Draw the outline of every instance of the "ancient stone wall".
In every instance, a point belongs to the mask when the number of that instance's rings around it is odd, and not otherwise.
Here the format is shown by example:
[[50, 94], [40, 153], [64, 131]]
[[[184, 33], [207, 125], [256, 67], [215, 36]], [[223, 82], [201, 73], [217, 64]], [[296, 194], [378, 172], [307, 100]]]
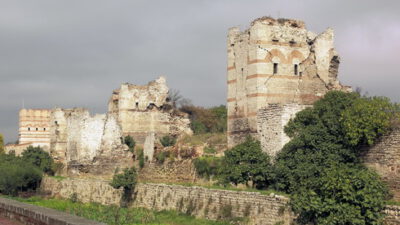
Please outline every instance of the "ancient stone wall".
[[[273, 194], [265, 195], [255, 192], [231, 191], [225, 190], [211, 189], [194, 186], [190, 187], [178, 185], [172, 185], [148, 183], [139, 183], [134, 193], [131, 206], [136, 207], [141, 207], [154, 210], [174, 210], [196, 216], [215, 220], [219, 219], [230, 212], [232, 217], [248, 217], [250, 220], [250, 224], [264, 225], [273, 225], [278, 224], [289, 225], [293, 221], [294, 215], [291, 211], [288, 204], [289, 198]], [[94, 202], [109, 205], [117, 205], [121, 204], [122, 189], [118, 190], [112, 188], [108, 183], [108, 181], [70, 178], [65, 179], [60, 181], [49, 177], [45, 177], [42, 182], [41, 187], [43, 191], [48, 193], [55, 197], [70, 198], [75, 192], [79, 201], [84, 202]], [[400, 206], [390, 206], [385, 207], [385, 224], [390, 225], [395, 225], [400, 224]]]
[[289, 137], [285, 134], [284, 130], [284, 126], [288, 123], [290, 119], [294, 117], [296, 113], [304, 109], [307, 106], [293, 103], [284, 105], [280, 104], [270, 104], [266, 107], [259, 110], [257, 116], [257, 129], [262, 148], [266, 152], [271, 156], [275, 157], [276, 155], [289, 140]]
[[[293, 218], [293, 215], [290, 210], [288, 204], [289, 199], [285, 197], [272, 194], [270, 195], [264, 195], [254, 192], [244, 192], [210, 189], [199, 187], [189, 187], [177, 185], [153, 184], [149, 183], [145, 184], [140, 183], [134, 192], [132, 206], [135, 207], [141, 207], [154, 210], [174, 210], [196, 216], [215, 220], [224, 218], [225, 216], [238, 217], [249, 217], [251, 224], [262, 225], [260, 224], [271, 225], [280, 224], [289, 225]], [[46, 177], [42, 183], [42, 190], [49, 193], [54, 196], [65, 198], [69, 198], [75, 192], [79, 201], [86, 202], [95, 202], [108, 205], [113, 204], [120, 204], [122, 190], [115, 190], [109, 185], [107, 181], [75, 179], [69, 178], [61, 181]]]
[[114, 91], [108, 103], [109, 114], [116, 114], [124, 136], [130, 135], [140, 144], [144, 144], [146, 138], [149, 134], [154, 133], [155, 137], [160, 137], [167, 135], [179, 136], [185, 134], [191, 134], [192, 132], [189, 125], [190, 121], [186, 114], [180, 113], [173, 110], [168, 98], [169, 91], [164, 77], [161, 77], [143, 86], [130, 84], [122, 84], [120, 88]]
[[333, 46], [333, 32], [330, 28], [320, 35], [307, 31], [303, 22], [295, 20], [275, 19], [265, 17], [253, 21], [249, 29], [242, 32], [237, 27], [229, 30], [227, 43], [228, 59], [227, 77], [228, 89], [227, 105], [228, 111], [228, 145], [231, 147], [241, 142], [245, 136], [250, 134], [256, 137], [261, 137], [257, 129], [260, 125], [258, 118], [259, 110], [266, 107], [270, 104], [295, 104], [307, 106], [323, 96], [328, 90], [343, 90], [348, 88], [342, 86], [337, 79], [337, 73], [339, 58]]
[[392, 193], [395, 200], [400, 201], [400, 128], [395, 128], [391, 133], [387, 135], [382, 137], [377, 143], [377, 144], [368, 149], [365, 149], [362, 158], [363, 162], [369, 167], [374, 169], [382, 178], [387, 184], [389, 188]]
[[107, 225], [103, 223], [93, 221], [66, 213], [55, 210], [23, 203], [13, 200], [4, 198], [0, 198], [0, 216], [12, 219], [26, 225]]
[[67, 110], [59, 109], [54, 109], [51, 118], [51, 143], [50, 148], [54, 159], [65, 164], [65, 172], [70, 175], [83, 175], [92, 174], [110, 176], [114, 173], [115, 169], [130, 166], [132, 159], [132, 153], [129, 152], [127, 147], [122, 142], [122, 132], [114, 115], [106, 114], [91, 116], [87, 109], [76, 108]]
[[399, 225], [400, 223], [400, 206], [391, 205], [387, 205], [384, 211], [384, 212], [386, 215], [385, 219], [384, 220], [384, 224], [387, 225]]
[[181, 160], [171, 160], [167, 159], [162, 165], [156, 162], [152, 162], [147, 164], [140, 170], [139, 174], [139, 180], [143, 182], [171, 183], [188, 182], [193, 182], [196, 178], [196, 172], [191, 159]]

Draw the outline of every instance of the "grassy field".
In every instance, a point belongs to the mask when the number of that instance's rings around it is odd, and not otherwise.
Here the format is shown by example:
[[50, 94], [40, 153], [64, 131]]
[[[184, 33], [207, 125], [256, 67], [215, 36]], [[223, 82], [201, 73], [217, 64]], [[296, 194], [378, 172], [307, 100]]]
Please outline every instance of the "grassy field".
[[173, 211], [166, 211], [156, 212], [140, 208], [122, 208], [115, 206], [108, 206], [92, 203], [85, 203], [73, 202], [69, 200], [51, 199], [46, 199], [39, 197], [32, 197], [30, 198], [12, 198], [12, 199], [31, 204], [66, 212], [72, 214], [112, 225], [131, 225], [135, 224], [180, 225], [227, 225], [232, 223], [225, 221], [212, 221], [204, 219], [197, 219], [193, 217]]

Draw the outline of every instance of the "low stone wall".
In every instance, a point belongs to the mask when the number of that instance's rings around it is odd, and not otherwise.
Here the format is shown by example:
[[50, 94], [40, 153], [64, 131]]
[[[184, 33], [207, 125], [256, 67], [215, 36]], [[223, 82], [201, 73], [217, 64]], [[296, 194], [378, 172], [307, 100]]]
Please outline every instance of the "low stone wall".
[[[294, 215], [291, 211], [288, 205], [289, 200], [287, 197], [275, 195], [263, 195], [259, 193], [211, 189], [200, 187], [192, 187], [177, 185], [156, 184], [150, 183], [145, 184], [139, 183], [133, 195], [132, 207], [141, 207], [158, 211], [163, 210], [174, 210], [200, 217], [214, 220], [226, 217], [246, 217], [250, 218], [250, 224], [259, 225], [273, 225], [277, 224], [288, 225], [293, 221]], [[109, 205], [119, 205], [121, 202], [122, 190], [115, 190], [105, 180], [95, 180], [71, 178], [67, 178], [63, 180], [58, 180], [48, 177], [44, 177], [41, 187], [43, 191], [48, 193], [55, 197], [66, 198], [70, 198], [75, 192], [80, 202], [94, 202]], [[385, 211], [386, 216], [384, 221], [386, 225], [400, 225], [400, 206], [386, 206]]]
[[384, 211], [386, 215], [385, 220], [385, 225], [399, 225], [400, 223], [400, 206], [388, 205], [385, 209]]
[[[244, 192], [210, 189], [199, 187], [188, 187], [179, 185], [149, 184], [138, 184], [133, 196], [132, 207], [141, 207], [154, 210], [174, 210], [178, 211], [199, 217], [211, 219], [221, 219], [225, 217], [247, 217], [251, 219], [250, 224], [259, 225], [268, 225], [281, 224], [289, 225], [292, 221], [293, 215], [288, 204], [289, 198], [272, 194], [268, 195], [252, 192]], [[62, 180], [47, 177], [42, 180], [42, 190], [56, 197], [69, 198], [72, 194], [76, 193], [79, 201], [86, 202], [95, 202], [108, 205], [113, 204], [119, 204], [121, 199], [122, 194], [122, 190], [116, 190], [109, 186], [107, 181], [76, 179], [69, 178]]]
[[0, 198], [0, 216], [1, 216], [15, 220], [27, 225], [105, 225], [107, 224], [92, 221], [65, 213], [54, 210], [32, 205], [27, 204], [16, 201], [10, 199]]

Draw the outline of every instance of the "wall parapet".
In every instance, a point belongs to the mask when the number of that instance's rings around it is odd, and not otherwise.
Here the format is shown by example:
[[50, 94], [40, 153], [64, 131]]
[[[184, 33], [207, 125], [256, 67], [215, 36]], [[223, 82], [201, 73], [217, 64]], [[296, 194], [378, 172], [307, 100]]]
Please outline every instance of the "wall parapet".
[[16, 201], [10, 199], [0, 198], [0, 215], [8, 218], [16, 220], [22, 223], [28, 225], [106, 225], [105, 223], [101, 223], [89, 220], [79, 217], [58, 211], [51, 209], [27, 204]]

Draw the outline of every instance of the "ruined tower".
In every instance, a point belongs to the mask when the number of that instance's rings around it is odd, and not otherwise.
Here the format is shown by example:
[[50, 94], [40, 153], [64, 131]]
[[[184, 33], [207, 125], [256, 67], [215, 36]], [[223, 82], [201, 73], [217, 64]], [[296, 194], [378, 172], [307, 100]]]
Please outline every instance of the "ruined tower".
[[228, 118], [228, 145], [231, 147], [243, 141], [247, 135], [251, 135], [261, 141], [263, 150], [274, 156], [289, 139], [283, 132], [283, 128], [289, 120], [297, 112], [310, 105], [330, 90], [343, 90], [348, 88], [341, 85], [337, 79], [339, 59], [333, 44], [333, 30], [329, 29], [318, 35], [308, 31], [302, 21], [286, 19], [275, 19], [268, 17], [264, 17], [255, 20], [251, 23], [250, 28], [242, 32], [237, 27], [229, 29], [227, 44], [228, 63], [227, 74], [228, 94], [227, 98]]
[[39, 146], [45, 149], [48, 149], [50, 144], [50, 135], [49, 131], [50, 125], [50, 115], [51, 111], [46, 109], [21, 109], [19, 113], [19, 144], [25, 147], [30, 145], [35, 146]]

